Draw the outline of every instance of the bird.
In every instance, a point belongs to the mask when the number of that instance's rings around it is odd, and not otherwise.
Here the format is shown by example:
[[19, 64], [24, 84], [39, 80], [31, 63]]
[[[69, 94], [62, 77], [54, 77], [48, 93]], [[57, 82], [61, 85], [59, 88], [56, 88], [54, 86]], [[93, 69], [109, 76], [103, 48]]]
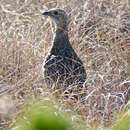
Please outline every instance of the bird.
[[70, 43], [68, 33], [68, 18], [67, 14], [64, 10], [57, 8], [55, 9], [53, 9], [43, 12], [42, 15], [49, 17], [54, 21], [55, 25], [55, 34], [53, 43], [49, 53], [48, 54], [44, 62], [42, 67], [44, 79], [47, 86], [53, 86], [54, 84], [58, 85], [59, 83], [60, 87], [65, 88], [69, 86], [70, 85], [77, 85], [81, 86], [85, 83], [86, 77], [86, 71], [83, 65], [83, 63], [74, 50], [71, 44]]

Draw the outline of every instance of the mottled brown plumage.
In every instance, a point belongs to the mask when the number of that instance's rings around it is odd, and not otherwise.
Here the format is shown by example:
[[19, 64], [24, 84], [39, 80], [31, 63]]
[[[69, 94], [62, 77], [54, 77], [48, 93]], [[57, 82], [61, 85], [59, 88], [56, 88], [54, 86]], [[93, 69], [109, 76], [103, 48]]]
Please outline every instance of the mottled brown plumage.
[[56, 33], [52, 47], [50, 52], [48, 55], [48, 56], [43, 65], [43, 72], [45, 81], [47, 85], [53, 85], [53, 83], [55, 83], [60, 84], [61, 88], [62, 86], [66, 87], [72, 84], [81, 85], [85, 82], [86, 76], [86, 72], [82, 62], [75, 52], [71, 45], [69, 41], [68, 35], [67, 24], [67, 17], [66, 12], [60, 9], [54, 9], [43, 13], [43, 15], [45, 15], [49, 16], [54, 20], [56, 24], [55, 33]]

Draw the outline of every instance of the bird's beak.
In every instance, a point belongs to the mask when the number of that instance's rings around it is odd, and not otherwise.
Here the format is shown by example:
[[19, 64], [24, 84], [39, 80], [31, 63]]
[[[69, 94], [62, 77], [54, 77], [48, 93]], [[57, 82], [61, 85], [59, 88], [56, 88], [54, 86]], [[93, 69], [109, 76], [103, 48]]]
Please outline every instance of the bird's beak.
[[50, 12], [46, 11], [47, 12], [43, 12], [42, 15], [45, 15], [49, 16], [50, 14]]

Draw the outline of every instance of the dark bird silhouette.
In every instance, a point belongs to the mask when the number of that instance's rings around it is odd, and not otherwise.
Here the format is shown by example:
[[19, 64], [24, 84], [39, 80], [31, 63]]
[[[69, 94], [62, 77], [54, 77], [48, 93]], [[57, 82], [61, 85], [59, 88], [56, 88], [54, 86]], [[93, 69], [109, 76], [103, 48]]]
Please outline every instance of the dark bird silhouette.
[[52, 9], [52, 10], [42, 13], [42, 15], [50, 16], [54, 21], [56, 26], [55, 29], [55, 36], [53, 44], [51, 49], [43, 65], [43, 72], [46, 84], [49, 85], [53, 85], [54, 83], [59, 84], [62, 88], [62, 86], [66, 87], [72, 84], [79, 85], [83, 85], [84, 81], [85, 83], [86, 76], [86, 72], [82, 62], [75, 52], [71, 45], [69, 41], [68, 35], [67, 22], [67, 16], [66, 12], [60, 9]]

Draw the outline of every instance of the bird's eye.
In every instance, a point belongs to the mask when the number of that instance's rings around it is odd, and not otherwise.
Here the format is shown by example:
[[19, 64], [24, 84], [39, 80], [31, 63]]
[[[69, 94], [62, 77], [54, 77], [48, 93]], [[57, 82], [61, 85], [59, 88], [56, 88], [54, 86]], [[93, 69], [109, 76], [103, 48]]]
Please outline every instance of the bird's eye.
[[53, 14], [58, 15], [58, 12], [56, 11], [53, 12], [55, 13]]

